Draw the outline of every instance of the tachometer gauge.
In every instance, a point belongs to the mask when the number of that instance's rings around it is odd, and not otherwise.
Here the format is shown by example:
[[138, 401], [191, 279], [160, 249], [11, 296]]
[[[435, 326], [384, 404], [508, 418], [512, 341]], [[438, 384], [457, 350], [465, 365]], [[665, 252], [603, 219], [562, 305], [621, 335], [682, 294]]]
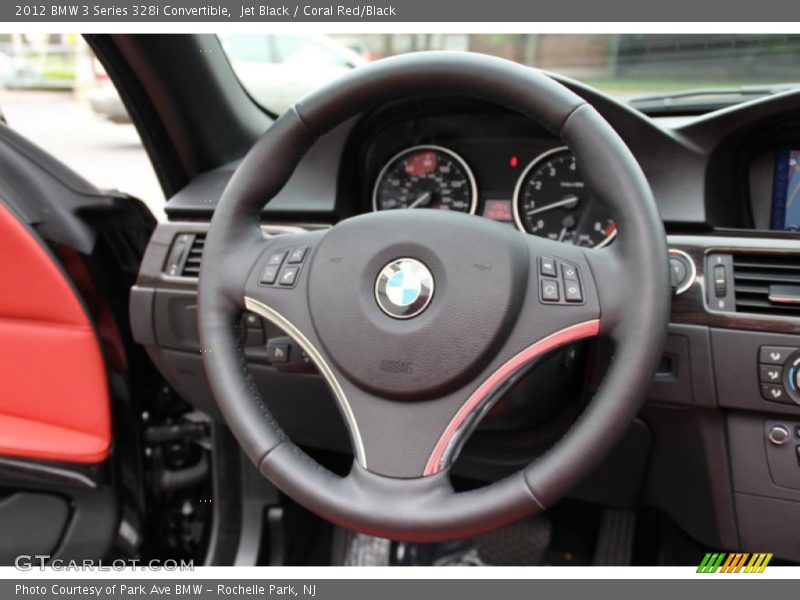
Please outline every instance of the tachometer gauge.
[[474, 214], [477, 207], [477, 186], [473, 175], [467, 163], [456, 153], [443, 147], [431, 145], [423, 145], [406, 149], [393, 157], [383, 168], [378, 175], [373, 192], [373, 209], [377, 211], [402, 208], [430, 208], [456, 211]]
[[535, 235], [586, 247], [602, 247], [611, 242], [618, 230], [608, 210], [593, 198], [580, 175], [575, 158], [565, 146], [548, 151], [534, 159], [523, 172], [516, 185], [513, 201], [514, 216], [517, 227], [521, 230]]

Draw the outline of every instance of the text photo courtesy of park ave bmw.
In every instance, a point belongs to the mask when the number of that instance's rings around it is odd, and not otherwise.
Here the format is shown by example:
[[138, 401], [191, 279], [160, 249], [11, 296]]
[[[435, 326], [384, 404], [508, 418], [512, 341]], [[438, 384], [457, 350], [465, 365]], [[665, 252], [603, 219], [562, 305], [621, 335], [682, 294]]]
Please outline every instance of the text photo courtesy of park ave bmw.
[[99, 598], [116, 597], [197, 597], [208, 593], [218, 598], [237, 597], [293, 597], [314, 598], [316, 594], [316, 584], [298, 586], [294, 585], [221, 583], [186, 583], [162, 584], [158, 583], [136, 584], [114, 583], [89, 585], [62, 584], [37, 584], [33, 585], [17, 584], [13, 593], [18, 597], [95, 597]]

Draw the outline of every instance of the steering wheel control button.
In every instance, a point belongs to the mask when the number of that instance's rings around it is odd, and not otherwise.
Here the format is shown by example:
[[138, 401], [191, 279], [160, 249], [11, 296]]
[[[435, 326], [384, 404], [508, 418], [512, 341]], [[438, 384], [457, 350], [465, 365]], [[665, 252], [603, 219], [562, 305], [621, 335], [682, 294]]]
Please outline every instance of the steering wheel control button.
[[260, 329], [255, 329], [247, 328], [245, 336], [245, 346], [252, 347], [262, 346], [264, 343], [264, 331]]
[[560, 300], [559, 287], [557, 280], [543, 279], [541, 282], [541, 296], [543, 301], [548, 302], [557, 302]]
[[285, 266], [282, 270], [278, 279], [278, 284], [281, 286], [288, 287], [292, 286], [296, 283], [299, 272], [300, 266]]
[[543, 276], [552, 277], [556, 277], [557, 271], [556, 262], [554, 258], [548, 257], [539, 257], [539, 264], [540, 274]]
[[759, 363], [763, 364], [780, 365], [784, 365], [790, 355], [798, 350], [799, 348], [778, 346], [761, 346], [759, 350]]
[[791, 435], [788, 429], [782, 425], [775, 425], [770, 428], [768, 435], [768, 438], [771, 443], [776, 446], [781, 446], [790, 441]]
[[319, 373], [310, 357], [296, 341], [287, 336], [282, 336], [268, 339], [266, 346], [266, 361], [278, 371], [284, 373]]
[[277, 278], [279, 270], [279, 265], [267, 264], [261, 274], [259, 281], [262, 284], [270, 285], [274, 284]]
[[271, 266], [280, 266], [283, 262], [283, 261], [286, 256], [287, 252], [286, 250], [275, 252], [268, 257], [266, 265]]
[[267, 344], [267, 355], [270, 363], [287, 363], [290, 359], [290, 345], [288, 341], [284, 341], [281, 337], [275, 340], [269, 340]]
[[308, 247], [306, 246], [299, 246], [301, 247], [296, 247], [290, 250], [287, 259], [287, 264], [301, 264], [305, 257]]
[[579, 270], [576, 265], [548, 257], [539, 257], [539, 283], [541, 300], [547, 303], [572, 304], [583, 303], [584, 299]]
[[243, 314], [243, 322], [247, 328], [254, 328], [261, 329], [263, 328], [262, 324], [261, 317], [255, 313], [248, 311]]
[[422, 313], [428, 306], [432, 298], [434, 289], [434, 281], [430, 270], [421, 262], [413, 258], [400, 258], [392, 261], [383, 267], [376, 280], [375, 287], [375, 298], [382, 311], [389, 316], [399, 319], [409, 319]]
[[566, 301], [575, 303], [582, 302], [583, 298], [580, 283], [576, 280], [565, 280], [564, 285], [564, 293]]
[[562, 263], [561, 267], [564, 280], [578, 280], [578, 275], [576, 267], [572, 265], [566, 263]]

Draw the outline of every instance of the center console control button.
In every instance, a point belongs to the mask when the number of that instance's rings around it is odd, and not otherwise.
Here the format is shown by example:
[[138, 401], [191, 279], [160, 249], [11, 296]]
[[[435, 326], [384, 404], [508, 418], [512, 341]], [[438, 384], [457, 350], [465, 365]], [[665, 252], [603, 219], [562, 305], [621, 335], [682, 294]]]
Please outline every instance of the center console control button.
[[791, 436], [789, 430], [785, 427], [781, 425], [775, 425], [770, 428], [768, 435], [768, 438], [771, 443], [777, 446], [783, 445], [789, 441]]
[[763, 383], [772, 383], [777, 384], [781, 383], [782, 377], [783, 367], [770, 365], [759, 365], [759, 371], [760, 381]]
[[784, 365], [789, 356], [789, 355], [798, 350], [799, 349], [794, 347], [774, 346], [761, 346], [759, 352], [759, 363], [777, 365]]
[[791, 403], [785, 390], [781, 385], [767, 384], [761, 384], [761, 392], [763, 398], [769, 401], [789, 404]]
[[762, 397], [767, 401], [789, 404], [800, 404], [800, 353], [800, 349], [795, 347], [779, 346], [760, 346], [758, 356], [758, 374]]

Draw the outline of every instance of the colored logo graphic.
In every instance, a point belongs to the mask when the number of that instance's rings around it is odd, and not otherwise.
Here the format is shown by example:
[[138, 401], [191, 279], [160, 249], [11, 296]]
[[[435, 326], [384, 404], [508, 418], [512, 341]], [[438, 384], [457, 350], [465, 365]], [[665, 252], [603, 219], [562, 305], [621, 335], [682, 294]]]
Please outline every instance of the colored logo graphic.
[[392, 303], [400, 307], [404, 307], [413, 303], [419, 296], [422, 290], [422, 286], [418, 277], [412, 271], [396, 271], [389, 279], [386, 284], [386, 295]]
[[703, 559], [697, 569], [696, 573], [763, 573], [773, 556], [773, 553], [706, 553]]
[[381, 270], [376, 281], [375, 290], [375, 295], [378, 305], [387, 315], [399, 319], [406, 319], [414, 317], [426, 309], [433, 295], [434, 283], [430, 270], [418, 260], [411, 258], [402, 258], [391, 261]]

